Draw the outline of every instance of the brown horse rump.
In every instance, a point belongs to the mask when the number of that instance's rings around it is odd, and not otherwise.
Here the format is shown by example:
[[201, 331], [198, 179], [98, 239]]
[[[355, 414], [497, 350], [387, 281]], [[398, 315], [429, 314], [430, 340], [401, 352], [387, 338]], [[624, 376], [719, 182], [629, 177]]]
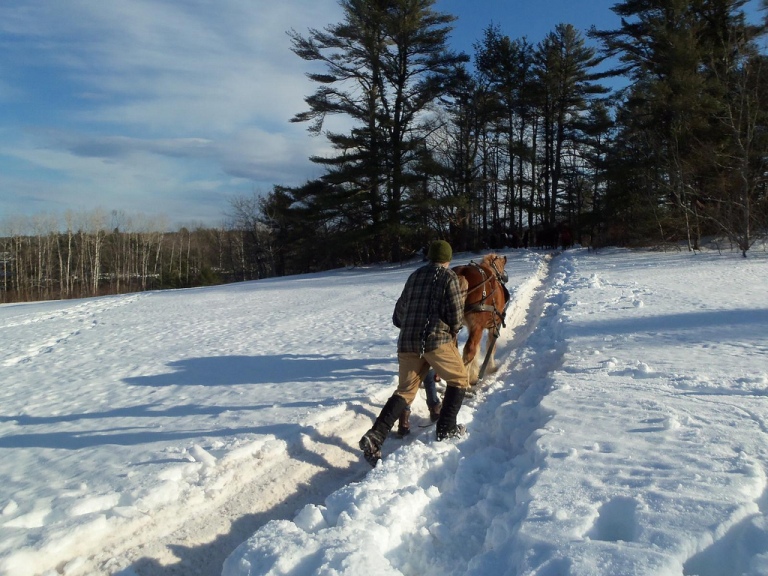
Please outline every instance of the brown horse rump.
[[[467, 265], [457, 266], [452, 268], [459, 278], [462, 291], [465, 295], [464, 323], [470, 333], [463, 350], [464, 365], [470, 366], [470, 381], [474, 383], [483, 376], [484, 369], [493, 358], [496, 340], [499, 336], [500, 328], [504, 326], [506, 309], [511, 295], [505, 285], [508, 278], [505, 269], [507, 257], [489, 253], [479, 262], [472, 261]], [[486, 360], [482, 369], [478, 369], [475, 362], [484, 331], [487, 331], [487, 346]]]
[[461, 288], [465, 298], [464, 314], [485, 313], [490, 313], [483, 317], [487, 320], [485, 328], [493, 328], [497, 333], [500, 326], [504, 325], [506, 307], [511, 295], [505, 285], [508, 278], [505, 269], [507, 257], [494, 254], [488, 254], [479, 262], [472, 261], [467, 265], [453, 267], [453, 271], [459, 276]]

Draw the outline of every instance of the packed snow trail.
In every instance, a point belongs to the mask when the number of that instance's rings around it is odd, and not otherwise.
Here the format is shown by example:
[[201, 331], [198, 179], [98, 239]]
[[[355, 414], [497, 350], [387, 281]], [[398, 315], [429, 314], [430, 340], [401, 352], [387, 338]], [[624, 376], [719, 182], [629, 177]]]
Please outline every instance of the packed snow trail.
[[526, 309], [526, 320], [508, 340], [509, 354], [459, 416], [468, 426], [468, 436], [450, 444], [421, 438], [394, 452], [362, 480], [333, 493], [322, 505], [308, 505], [291, 520], [271, 521], [228, 557], [223, 576], [313, 576], [317, 574], [455, 576], [502, 574], [509, 576], [763, 576], [768, 573], [768, 520], [766, 516], [768, 419], [767, 324], [764, 289], [768, 258], [754, 262], [724, 261], [717, 255], [656, 254], [608, 250], [598, 255], [570, 251], [554, 259]]
[[[556, 313], [546, 307], [553, 302], [547, 292], [553, 285], [549, 255], [539, 261], [533, 274], [512, 287], [512, 298], [496, 355], [498, 364], [495, 371], [486, 375], [460, 413], [460, 420], [468, 422], [469, 432], [461, 448], [482, 458], [487, 454], [499, 466], [484, 470], [481, 489], [452, 498], [451, 493], [462, 490], [463, 481], [474, 482], [477, 478], [464, 478], [465, 474], [475, 475], [471, 469], [464, 470], [454, 442], [436, 442], [432, 436], [421, 435], [402, 449], [391, 439], [384, 446], [384, 459], [368, 476], [373, 488], [352, 484], [330, 496], [322, 507], [308, 506], [292, 521], [270, 522], [228, 560], [223, 574], [317, 574], [330, 569], [322, 561], [329, 555], [350, 555], [352, 564], [361, 560], [372, 574], [433, 574], [450, 567], [449, 573], [458, 574], [477, 569], [473, 564], [482, 557], [483, 535], [490, 529], [496, 514], [517, 513], [516, 487], [533, 466], [525, 458], [527, 441], [546, 423], [546, 416], [536, 407], [547, 386], [532, 386], [526, 396], [524, 386], [510, 387], [507, 383], [510, 372], [521, 360], [515, 351], [534, 334], [543, 317]], [[357, 508], [363, 513], [381, 508], [384, 519], [394, 515], [403, 543], [387, 542], [412, 562], [389, 572], [389, 562], [377, 552], [386, 543], [369, 541], [377, 537], [378, 529], [367, 524], [355, 526], [353, 517]], [[437, 569], [422, 561], [425, 555], [429, 558], [440, 541], [452, 538], [456, 529], [463, 534], [461, 547]], [[553, 367], [553, 360], [540, 365], [532, 358], [525, 377], [532, 383]], [[513, 441], [505, 445], [502, 455], [493, 436], [499, 433], [499, 426], [508, 428]], [[515, 413], [512, 420], [499, 416], [498, 403]], [[360, 535], [359, 540], [339, 542], [346, 530]], [[486, 405], [487, 397], [500, 395], [506, 399]], [[416, 470], [409, 470], [407, 462], [415, 460], [423, 464]], [[241, 558], [244, 548], [256, 550], [246, 561]], [[490, 493], [496, 507], [492, 512], [485, 507]], [[340, 566], [330, 561], [330, 566], [350, 575], [357, 570], [345, 571]], [[386, 479], [383, 486], [376, 486], [376, 477]], [[521, 393], [529, 405], [521, 409]], [[323, 538], [313, 539], [319, 530], [324, 533]], [[437, 498], [437, 490], [448, 494]], [[510, 461], [517, 464], [511, 468], [505, 467]], [[479, 574], [496, 573], [479, 569]]]
[[[312, 502], [320, 502], [350, 482], [361, 479], [369, 469], [360, 467], [361, 457], [356, 447], [358, 439], [370, 426], [382, 403], [391, 392], [390, 387], [372, 403], [343, 405], [322, 413], [323, 422], [312, 423], [303, 440], [303, 445], [290, 454], [269, 463], [272, 476], [266, 483], [263, 473], [248, 485], [243, 486], [232, 500], [224, 502], [209, 501], [204, 509], [196, 509], [194, 519], [187, 520], [173, 533], [162, 535], [122, 554], [121, 565], [128, 559], [139, 576], [152, 576], [217, 573], [232, 550], [270, 520], [289, 517]], [[512, 300], [508, 309], [506, 327], [502, 333], [496, 355], [502, 369], [507, 363], [504, 359], [514, 348], [514, 340], [519, 341], [532, 331], [541, 312], [541, 286], [547, 275], [550, 256], [546, 256], [533, 275], [523, 281], [519, 287], [512, 287]], [[385, 456], [414, 438], [404, 440], [390, 439], [383, 450]], [[419, 399], [413, 413], [426, 420], [426, 413]], [[414, 437], [434, 434], [432, 427], [414, 432]], [[278, 494], [277, 498], [252, 498], [256, 490], [261, 495]], [[103, 569], [109, 570], [117, 561], [112, 557]], [[109, 556], [116, 556], [115, 552], [107, 551]], [[397, 383], [392, 376], [392, 388]], [[467, 405], [478, 404], [476, 399]], [[539, 307], [531, 309], [532, 302]], [[311, 435], [317, 437], [313, 443]]]
[[[193, 515], [179, 514], [177, 510], [169, 510], [167, 516], [153, 517], [156, 533], [143, 533], [140, 545], [132, 539], [103, 550], [98, 554], [109, 559], [99, 567], [105, 573], [112, 573], [113, 568], [129, 564], [132, 571], [141, 576], [218, 574], [227, 555], [270, 519], [289, 517], [309, 503], [321, 500], [341, 486], [362, 477], [363, 471], [354, 466], [359, 460], [358, 455], [344, 449], [344, 444], [364, 432], [370, 420], [351, 410], [332, 423], [317, 422], [316, 427], [308, 426], [300, 442], [292, 446], [278, 446], [274, 453], [253, 451], [249, 454], [256, 458], [216, 482], [230, 484], [224, 499], [209, 494], [193, 508]], [[231, 483], [238, 487], [233, 494]]]
[[[0, 392], [0, 450], [7, 450], [6, 467], [0, 466], [2, 521], [0, 575], [23, 576], [54, 570], [71, 576], [119, 573], [145, 575], [217, 573], [229, 552], [272, 518], [289, 518], [308, 503], [321, 502], [337, 489], [365, 476], [357, 443], [396, 384], [396, 330], [391, 324], [391, 310], [409, 272], [421, 263], [408, 265], [308, 275], [218, 287], [0, 307], [0, 333], [5, 386]], [[510, 286], [523, 283], [535, 272], [540, 256], [522, 253], [511, 259]], [[413, 410], [427, 414], [423, 400]]]
[[[512, 302], [497, 354], [498, 366], [458, 415], [470, 430], [459, 442], [435, 442], [430, 430], [404, 441], [388, 440], [383, 462], [372, 471], [355, 445], [396, 385], [396, 330], [391, 324], [392, 307], [410, 271], [417, 265], [348, 270], [210, 288], [72, 301], [0, 306], [0, 570], [1, 576], [160, 576], [221, 573], [227, 576], [408, 575], [435, 576], [563, 574], [569, 576], [763, 576], [768, 573], [768, 370], [768, 309], [765, 303], [768, 255], [653, 253], [613, 249], [596, 254], [574, 249], [551, 259], [528, 251], [508, 252]], [[422, 396], [414, 404], [415, 415], [427, 418]]]
[[[176, 532], [123, 555], [132, 560], [132, 567], [141, 576], [151, 576], [218, 573], [230, 551], [250, 537], [257, 529], [273, 519], [288, 518], [312, 502], [320, 502], [352, 481], [359, 480], [368, 472], [368, 468], [358, 466], [362, 459], [356, 448], [358, 439], [370, 426], [382, 403], [391, 392], [390, 388], [372, 404], [349, 405], [323, 413], [330, 419], [319, 427], [322, 437], [336, 439], [342, 447], [351, 447], [352, 451], [341, 449], [336, 458], [331, 458], [327, 442], [317, 443], [305, 442], [303, 453], [294, 454], [291, 461], [280, 460], [271, 466], [276, 476], [266, 485], [261, 477], [243, 488], [234, 501], [219, 505], [212, 504], [210, 512], [185, 524]], [[541, 288], [549, 269], [547, 256], [534, 274], [513, 291], [513, 298], [508, 309], [506, 325], [499, 342], [496, 358], [502, 370], [508, 363], [505, 358], [519, 341], [533, 330], [543, 307]], [[414, 431], [413, 436], [402, 440], [391, 438], [384, 447], [385, 457], [416, 438], [429, 439], [434, 433], [433, 426]], [[267, 499], [254, 500], [252, 496], [255, 487], [262, 495], [274, 490], [279, 494], [293, 494], [286, 501], [278, 502]], [[328, 466], [312, 465], [308, 453], [329, 461], [337, 470], [323, 470]], [[418, 399], [413, 412], [424, 421], [428, 421], [423, 399]], [[259, 506], [258, 512], [249, 510], [248, 506]], [[467, 406], [477, 405], [477, 400], [472, 400]]]

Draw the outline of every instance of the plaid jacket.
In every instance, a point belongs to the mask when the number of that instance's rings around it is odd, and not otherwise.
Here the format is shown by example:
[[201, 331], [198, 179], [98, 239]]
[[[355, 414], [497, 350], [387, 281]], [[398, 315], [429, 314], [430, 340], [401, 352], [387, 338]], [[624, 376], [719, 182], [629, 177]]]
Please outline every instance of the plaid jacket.
[[462, 325], [464, 301], [461, 292], [458, 278], [453, 270], [431, 263], [417, 269], [410, 275], [396, 304], [393, 315], [393, 324], [401, 329], [398, 341], [398, 352], [413, 352], [422, 354], [454, 340]]

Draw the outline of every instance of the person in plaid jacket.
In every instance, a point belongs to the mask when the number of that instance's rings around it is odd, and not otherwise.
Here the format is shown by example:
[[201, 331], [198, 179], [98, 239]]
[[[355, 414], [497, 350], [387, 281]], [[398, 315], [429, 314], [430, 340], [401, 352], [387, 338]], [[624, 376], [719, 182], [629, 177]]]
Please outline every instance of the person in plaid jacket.
[[461, 436], [466, 429], [455, 422], [469, 383], [469, 377], [458, 349], [456, 340], [463, 321], [464, 299], [457, 276], [449, 267], [452, 256], [451, 246], [445, 240], [431, 242], [428, 253], [429, 263], [415, 270], [408, 278], [394, 309], [393, 322], [400, 330], [398, 341], [399, 382], [396, 391], [388, 400], [371, 428], [358, 442], [367, 461], [374, 467], [381, 457], [381, 447], [394, 424], [416, 396], [420, 384], [431, 367], [446, 381], [446, 390], [436, 428], [436, 440]]

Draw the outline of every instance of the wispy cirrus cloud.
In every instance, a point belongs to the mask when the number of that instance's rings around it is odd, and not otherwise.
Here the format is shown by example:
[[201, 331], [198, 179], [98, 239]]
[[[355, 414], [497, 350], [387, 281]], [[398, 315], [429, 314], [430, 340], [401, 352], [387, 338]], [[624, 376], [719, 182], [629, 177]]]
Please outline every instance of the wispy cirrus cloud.
[[314, 89], [305, 77], [306, 64], [291, 52], [287, 29], [305, 30], [339, 20], [340, 8], [334, 0], [296, 0], [286, 4], [243, 0], [199, 1], [132, 0], [128, 2], [20, 0], [5, 0], [0, 7], [0, 47], [9, 58], [0, 70], [0, 96], [5, 112], [0, 111], [0, 163], [8, 169], [0, 184], [8, 193], [0, 194], [1, 211], [23, 211], [31, 205], [28, 194], [14, 198], [10, 187], [56, 198], [56, 205], [78, 204], [99, 196], [101, 205], [110, 208], [110, 194], [124, 205], [132, 197], [153, 197], [155, 207], [177, 210], [192, 189], [210, 193], [209, 207], [238, 192], [270, 188], [272, 184], [294, 185], [318, 174], [307, 158], [322, 151], [324, 140], [308, 137], [305, 126], [288, 123], [292, 116], [305, 108], [303, 98]]

